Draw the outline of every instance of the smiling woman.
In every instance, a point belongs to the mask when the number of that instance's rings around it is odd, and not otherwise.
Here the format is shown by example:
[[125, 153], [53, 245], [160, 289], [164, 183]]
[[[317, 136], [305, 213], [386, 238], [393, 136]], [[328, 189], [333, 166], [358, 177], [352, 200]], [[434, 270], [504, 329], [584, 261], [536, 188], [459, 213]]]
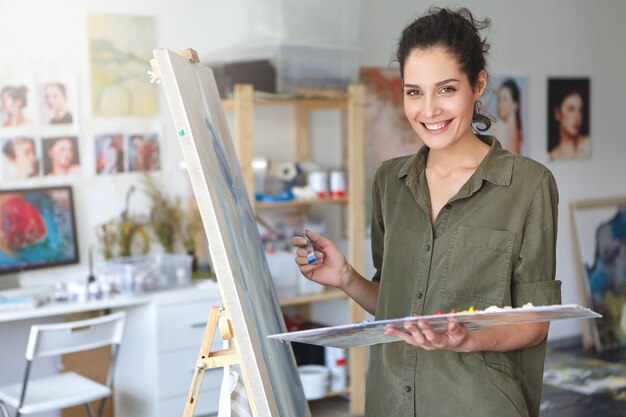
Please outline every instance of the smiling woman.
[[[374, 178], [371, 234], [373, 262], [376, 272], [371, 281], [357, 273], [332, 241], [309, 231], [318, 261], [308, 265], [304, 238], [296, 237], [291, 242], [298, 247], [295, 258], [304, 276], [316, 282], [340, 288], [379, 320], [470, 308], [484, 309], [492, 305], [518, 307], [530, 302], [536, 305], [560, 304], [560, 282], [555, 281], [555, 253], [558, 194], [552, 173], [539, 163], [504, 150], [496, 138], [477, 133], [490, 127], [490, 119], [478, 112], [481, 97], [487, 84], [486, 55], [489, 46], [480, 33], [490, 22], [476, 20], [468, 9], [432, 9], [402, 30], [397, 53], [403, 85], [405, 115], [425, 145], [416, 154], [384, 161]], [[389, 328], [384, 333], [405, 342], [372, 346], [367, 380], [366, 415], [372, 417], [394, 415], [460, 415], [471, 409], [480, 416], [538, 416], [548, 323], [496, 327], [470, 332], [462, 325], [451, 321], [447, 329], [434, 331], [424, 322], [405, 324], [405, 331]]]

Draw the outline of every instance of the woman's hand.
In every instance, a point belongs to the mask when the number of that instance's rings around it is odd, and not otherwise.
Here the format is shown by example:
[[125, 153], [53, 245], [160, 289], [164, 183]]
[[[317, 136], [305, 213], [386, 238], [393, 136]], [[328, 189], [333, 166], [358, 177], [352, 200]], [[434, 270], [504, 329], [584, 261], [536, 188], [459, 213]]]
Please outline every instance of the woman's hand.
[[384, 334], [388, 336], [395, 336], [414, 346], [427, 350], [449, 350], [459, 352], [468, 352], [468, 342], [470, 338], [470, 334], [466, 327], [450, 318], [446, 331], [434, 331], [427, 322], [423, 321], [405, 323], [404, 328], [406, 331], [391, 327], [385, 327]]
[[309, 238], [315, 252], [316, 260], [313, 264], [308, 264], [307, 259], [306, 247], [309, 242], [305, 237], [298, 236], [291, 238], [291, 244], [297, 247], [295, 260], [299, 267], [302, 274], [307, 278], [317, 283], [342, 289], [346, 287], [350, 280], [352, 273], [352, 269], [346, 260], [344, 255], [331, 240], [313, 232], [307, 230], [306, 234]]

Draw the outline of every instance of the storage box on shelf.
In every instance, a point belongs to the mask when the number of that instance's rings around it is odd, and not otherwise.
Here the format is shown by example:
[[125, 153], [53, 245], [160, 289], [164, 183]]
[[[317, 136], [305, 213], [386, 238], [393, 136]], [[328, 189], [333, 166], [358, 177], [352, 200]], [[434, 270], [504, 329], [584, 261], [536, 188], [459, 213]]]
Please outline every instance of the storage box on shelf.
[[[319, 204], [335, 204], [339, 207], [343, 207], [346, 213], [348, 238], [348, 259], [357, 270], [362, 271], [364, 267], [363, 251], [364, 235], [364, 171], [363, 110], [364, 88], [358, 85], [350, 85], [344, 99], [307, 99], [293, 98], [287, 99], [255, 98], [252, 85], [236, 85], [234, 89], [234, 98], [222, 101], [224, 108], [234, 112], [235, 141], [243, 176], [251, 201], [254, 201], [254, 174], [252, 170], [253, 150], [253, 114], [255, 106], [266, 105], [288, 105], [294, 107], [295, 128], [294, 139], [294, 161], [299, 162], [310, 160], [310, 114], [317, 110], [336, 110], [344, 112], [348, 127], [342, 136], [345, 141], [346, 158], [347, 196], [342, 198], [333, 198], [310, 201], [293, 201], [277, 203], [256, 203], [255, 210], [268, 210], [278, 207], [304, 211]], [[366, 368], [364, 347], [351, 350], [349, 354], [349, 383], [347, 391], [329, 393], [328, 396], [350, 394], [350, 410], [352, 414], [364, 414], [364, 385]], [[331, 300], [346, 299], [345, 294], [338, 290], [327, 289], [319, 294], [302, 295], [281, 300], [281, 307], [297, 307], [301, 316], [308, 316], [311, 304]], [[350, 317], [346, 318], [346, 322], [361, 322], [364, 317], [364, 311], [350, 300]]]
[[[229, 65], [250, 63], [250, 71], [254, 69], [254, 64], [266, 59], [274, 66], [276, 73], [275, 92], [291, 94], [296, 94], [307, 89], [321, 89], [344, 90], [358, 79], [359, 56], [360, 48], [355, 46], [339, 45], [327, 45], [312, 43], [275, 42], [255, 42], [234, 50], [227, 56], [222, 56], [216, 60], [211, 61], [207, 64], [215, 69], [222, 76], [221, 68], [225, 68]], [[231, 90], [223, 87], [222, 90]]]
[[306, 0], [257, 0], [252, 9], [254, 16], [251, 36], [255, 39], [260, 39], [266, 41], [316, 43], [330, 45], [357, 45], [359, 36], [359, 26], [362, 0], [318, 0], [314, 1]]

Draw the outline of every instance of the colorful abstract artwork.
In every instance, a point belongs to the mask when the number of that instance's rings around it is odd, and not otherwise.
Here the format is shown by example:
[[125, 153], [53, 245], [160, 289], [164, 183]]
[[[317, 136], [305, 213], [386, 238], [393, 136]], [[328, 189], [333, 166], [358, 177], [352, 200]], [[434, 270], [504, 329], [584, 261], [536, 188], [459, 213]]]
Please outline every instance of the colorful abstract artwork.
[[571, 212], [576, 240], [582, 291], [589, 307], [603, 315], [602, 320], [597, 320], [590, 332], [597, 350], [603, 350], [626, 347], [626, 198], [604, 200], [572, 202]]
[[53, 187], [22, 190], [0, 190], [0, 271], [10, 271], [77, 262], [78, 256], [71, 188], [67, 187]]

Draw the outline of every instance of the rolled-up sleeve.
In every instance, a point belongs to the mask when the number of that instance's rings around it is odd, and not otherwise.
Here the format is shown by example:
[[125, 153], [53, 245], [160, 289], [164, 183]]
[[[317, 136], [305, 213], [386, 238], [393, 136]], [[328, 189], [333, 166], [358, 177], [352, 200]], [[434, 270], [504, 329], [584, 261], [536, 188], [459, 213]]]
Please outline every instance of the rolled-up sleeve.
[[512, 281], [512, 304], [515, 308], [529, 302], [538, 305], [561, 304], [561, 281], [555, 280], [556, 268], [556, 247], [558, 204], [558, 192], [555, 180], [551, 173], [546, 171], [535, 193], [526, 218], [518, 260], [514, 267]]
[[372, 207], [371, 230], [371, 245], [373, 265], [375, 269], [375, 273], [371, 281], [380, 281], [384, 248], [384, 226], [381, 203], [381, 194], [379, 181], [380, 179], [380, 167], [376, 173], [374, 178], [372, 190]]

